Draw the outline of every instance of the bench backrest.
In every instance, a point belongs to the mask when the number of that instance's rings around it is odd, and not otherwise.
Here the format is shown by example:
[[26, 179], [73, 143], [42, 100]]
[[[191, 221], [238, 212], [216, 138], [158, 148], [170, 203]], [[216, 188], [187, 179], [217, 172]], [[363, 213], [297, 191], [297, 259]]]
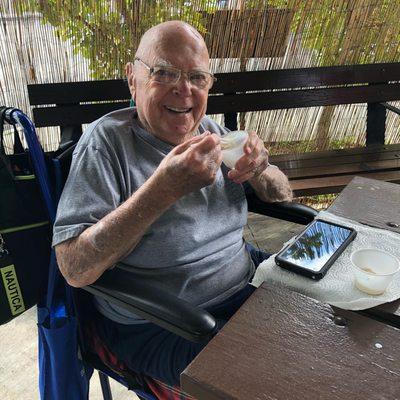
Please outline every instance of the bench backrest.
[[[369, 114], [375, 113], [373, 125], [379, 120], [380, 130], [384, 129], [384, 107], [373, 107], [381, 102], [400, 100], [400, 63], [386, 63], [359, 65], [260, 71], [226, 73], [216, 74], [217, 81], [211, 90], [208, 102], [207, 114], [227, 114], [241, 112], [308, 107], [360, 103], [369, 103]], [[114, 80], [28, 85], [30, 104], [34, 106], [33, 116], [36, 127], [55, 126], [76, 128], [83, 123], [89, 123], [110, 111], [129, 106], [130, 93], [125, 80]], [[374, 141], [382, 141], [381, 136]]]

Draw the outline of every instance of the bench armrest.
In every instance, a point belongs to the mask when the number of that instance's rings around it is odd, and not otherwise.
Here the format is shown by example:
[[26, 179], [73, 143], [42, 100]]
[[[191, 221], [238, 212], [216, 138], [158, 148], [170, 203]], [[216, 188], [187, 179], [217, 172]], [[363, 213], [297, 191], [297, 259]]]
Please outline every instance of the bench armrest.
[[257, 197], [254, 191], [247, 191], [246, 195], [248, 203], [248, 210], [252, 212], [300, 224], [306, 225], [314, 220], [318, 213], [316, 210], [311, 207], [299, 203], [291, 202], [280, 202], [268, 203], [261, 200]]
[[123, 263], [119, 267], [118, 264], [115, 268], [104, 273], [94, 284], [84, 287], [83, 289], [139, 316], [192, 342], [200, 342], [211, 338], [216, 332], [217, 324], [213, 316], [206, 311], [185, 301], [167, 292], [149, 285], [145, 285], [132, 277], [130, 273], [123, 270]]

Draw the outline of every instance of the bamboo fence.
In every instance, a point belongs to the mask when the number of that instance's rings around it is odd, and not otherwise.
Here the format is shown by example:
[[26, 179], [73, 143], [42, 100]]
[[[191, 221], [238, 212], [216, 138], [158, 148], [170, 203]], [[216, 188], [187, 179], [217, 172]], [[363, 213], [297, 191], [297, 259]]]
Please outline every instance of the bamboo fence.
[[[122, 77], [124, 64], [133, 59], [136, 47], [144, 31], [156, 23], [172, 19], [184, 20], [192, 24], [204, 35], [211, 57], [210, 67], [213, 72], [225, 72], [296, 68], [400, 61], [400, 0], [314, 0], [226, 1], [196, 0], [192, 1], [148, 0], [0, 0], [0, 103], [20, 108], [30, 114], [26, 85], [32, 83], [46, 83], [118, 78]], [[354, 146], [364, 144], [366, 127], [366, 104], [247, 113], [240, 115], [239, 123], [245, 129], [257, 131], [264, 141], [273, 144], [273, 152], [305, 151], [336, 146]], [[400, 143], [400, 117], [389, 112], [387, 120], [387, 143]], [[59, 139], [58, 129], [41, 128], [38, 133], [46, 150], [56, 149]], [[11, 137], [7, 139], [7, 147], [12, 148]], [[220, 122], [222, 116], [214, 116]]]

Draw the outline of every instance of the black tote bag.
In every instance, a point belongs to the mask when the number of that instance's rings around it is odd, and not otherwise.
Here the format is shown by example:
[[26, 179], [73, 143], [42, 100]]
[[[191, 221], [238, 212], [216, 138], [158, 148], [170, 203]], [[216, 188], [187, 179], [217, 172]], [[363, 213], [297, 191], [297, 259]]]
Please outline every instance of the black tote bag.
[[14, 155], [6, 155], [4, 141], [5, 107], [0, 107], [0, 324], [4, 324], [36, 304], [46, 291], [51, 245], [51, 227], [40, 189], [30, 162], [29, 151], [24, 151], [17, 130], [14, 126]]

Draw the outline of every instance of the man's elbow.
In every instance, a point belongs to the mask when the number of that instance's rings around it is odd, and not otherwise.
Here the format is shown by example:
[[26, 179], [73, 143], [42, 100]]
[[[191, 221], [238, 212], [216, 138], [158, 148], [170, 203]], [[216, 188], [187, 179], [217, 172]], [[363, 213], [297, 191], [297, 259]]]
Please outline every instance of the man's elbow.
[[89, 268], [85, 264], [85, 268], [81, 268], [79, 262], [74, 255], [75, 251], [68, 251], [73, 249], [72, 243], [65, 242], [60, 244], [55, 247], [56, 258], [60, 272], [66, 281], [69, 285], [76, 288], [80, 288], [89, 285], [93, 283], [97, 280], [99, 276], [93, 273], [95, 272], [93, 268]]
[[287, 177], [282, 172], [282, 179], [279, 184], [276, 185], [275, 193], [275, 197], [277, 202], [291, 202], [293, 199], [293, 192], [289, 181]]
[[284, 195], [284, 199], [281, 201], [289, 202], [293, 201], [293, 192], [291, 188], [289, 187], [285, 194]]
[[77, 288], [81, 288], [85, 286], [89, 285], [95, 282], [96, 278], [95, 279], [87, 274], [88, 273], [79, 273], [70, 269], [69, 266], [65, 266], [64, 262], [59, 262], [58, 265], [59, 265], [59, 269], [62, 275], [68, 284], [73, 287]]
[[96, 279], [89, 279], [85, 277], [80, 276], [70, 275], [62, 273], [65, 279], [68, 284], [69, 285], [75, 288], [81, 288], [89, 285], [95, 282]]

